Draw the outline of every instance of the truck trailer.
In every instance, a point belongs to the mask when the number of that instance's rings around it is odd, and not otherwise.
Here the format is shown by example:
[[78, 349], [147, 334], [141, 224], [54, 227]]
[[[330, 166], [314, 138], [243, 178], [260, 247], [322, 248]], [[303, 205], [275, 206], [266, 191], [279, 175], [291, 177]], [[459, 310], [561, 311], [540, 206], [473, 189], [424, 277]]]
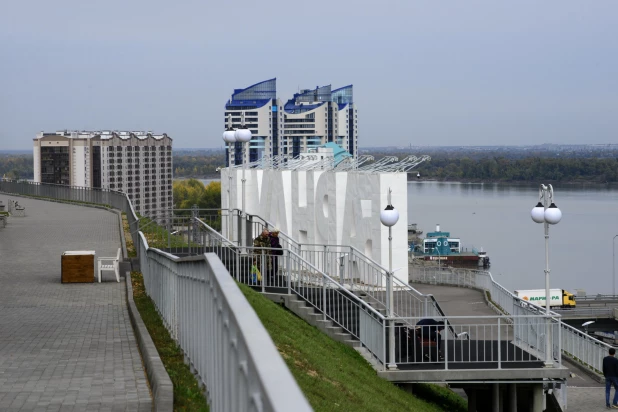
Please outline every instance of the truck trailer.
[[[573, 294], [563, 289], [550, 289], [550, 308], [575, 308], [576, 304], [575, 298]], [[546, 289], [536, 289], [534, 290], [515, 290], [514, 294], [524, 301], [529, 302], [538, 306], [545, 307], [546, 305]]]

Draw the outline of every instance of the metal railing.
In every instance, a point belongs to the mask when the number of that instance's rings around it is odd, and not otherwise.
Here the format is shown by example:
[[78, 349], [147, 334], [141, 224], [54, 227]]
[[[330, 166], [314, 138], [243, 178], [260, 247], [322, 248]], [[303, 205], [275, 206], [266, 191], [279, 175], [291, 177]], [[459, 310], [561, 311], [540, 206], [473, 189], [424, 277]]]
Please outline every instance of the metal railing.
[[261, 322], [216, 255], [210, 253], [182, 258], [149, 247], [144, 235], [140, 233], [139, 256], [147, 293], [157, 305], [168, 330], [183, 349], [186, 356], [207, 389], [209, 403], [212, 410], [226, 411], [233, 410], [312, 410], [308, 404]]
[[[59, 200], [110, 206], [126, 213], [132, 238], [137, 251], [147, 293], [153, 300], [171, 335], [179, 344], [207, 390], [211, 411], [270, 411], [287, 410], [310, 411], [310, 407], [265, 329], [225, 268], [216, 256], [208, 253], [197, 256], [180, 257], [148, 246], [145, 233], [138, 230], [140, 218], [135, 214], [132, 204], [125, 194], [114, 191], [27, 182], [18, 182], [0, 179], [0, 192], [37, 197], [46, 200]], [[190, 245], [195, 248], [202, 239], [194, 217], [190, 225], [191, 230]], [[152, 216], [147, 219], [156, 221], [160, 218]]]
[[[466, 269], [448, 268], [441, 269], [422, 267], [411, 267], [409, 273], [413, 282], [469, 287], [489, 292], [490, 303], [499, 311], [511, 316], [534, 315], [541, 316], [545, 314], [545, 309], [522, 300], [514, 295], [496, 282], [490, 272]], [[551, 310], [552, 334], [556, 338], [552, 340], [553, 358], [561, 362], [560, 353], [578, 362], [588, 368], [598, 373], [602, 370], [602, 360], [612, 346], [592, 337], [581, 331], [561, 321], [561, 315]], [[537, 347], [538, 352], [543, 353], [543, 347]], [[537, 329], [536, 334], [541, 335], [543, 331]], [[526, 344], [533, 345], [531, 340]]]
[[[386, 356], [384, 342], [386, 329], [384, 316], [367, 302], [344, 287], [331, 277], [290, 249], [283, 249], [255, 247], [240, 247], [200, 220], [202, 229], [201, 234], [201, 241], [204, 246], [218, 255], [232, 276], [239, 282], [257, 286], [264, 292], [273, 288], [281, 293], [298, 295], [319, 313], [321, 320], [334, 323], [353, 338], [360, 341], [382, 364], [386, 365]], [[274, 252], [282, 254], [274, 256]]]
[[[389, 280], [389, 272], [379, 264], [363, 254], [352, 246], [311, 244], [299, 244], [300, 254], [303, 258], [317, 266], [326, 273], [330, 274], [338, 279], [340, 283], [367, 296], [369, 301], [373, 303], [375, 307], [386, 310], [389, 297], [386, 292], [386, 286]], [[393, 317], [404, 318], [418, 316], [438, 316], [440, 311], [436, 307], [437, 303], [430, 296], [421, 293], [393, 275], [393, 298], [394, 310]]]
[[[545, 361], [543, 350], [545, 343], [545, 333], [548, 325], [547, 318], [543, 316], [526, 315], [507, 318], [503, 316], [462, 316], [434, 317], [438, 325], [409, 327], [401, 321], [415, 326], [421, 318], [399, 319], [395, 327], [396, 351], [396, 361], [397, 365], [439, 364], [440, 368], [448, 369], [456, 364], [482, 364], [485, 369], [503, 369], [528, 365], [528, 367], [540, 367]], [[551, 328], [552, 339], [559, 340], [559, 328]]]

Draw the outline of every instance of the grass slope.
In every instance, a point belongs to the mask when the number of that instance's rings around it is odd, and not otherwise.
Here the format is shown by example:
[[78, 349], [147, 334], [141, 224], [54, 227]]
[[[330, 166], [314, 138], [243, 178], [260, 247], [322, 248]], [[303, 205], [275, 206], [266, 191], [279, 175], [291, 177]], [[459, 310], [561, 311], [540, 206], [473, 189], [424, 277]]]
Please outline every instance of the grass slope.
[[420, 399], [378, 377], [376, 373], [360, 354], [353, 349], [332, 339], [281, 306], [274, 303], [243, 284], [239, 286], [263, 323], [312, 407], [317, 411], [443, 411], [468, 411], [465, 401], [447, 389], [433, 385], [417, 385], [420, 393], [433, 402]]
[[145, 292], [142, 273], [137, 272], [131, 272], [134, 300], [136, 305], [161, 358], [164, 365], [173, 383], [174, 411], [193, 411], [206, 412], [210, 410], [196, 379], [184, 361], [182, 352], [176, 343], [170, 336], [159, 315], [152, 300]]

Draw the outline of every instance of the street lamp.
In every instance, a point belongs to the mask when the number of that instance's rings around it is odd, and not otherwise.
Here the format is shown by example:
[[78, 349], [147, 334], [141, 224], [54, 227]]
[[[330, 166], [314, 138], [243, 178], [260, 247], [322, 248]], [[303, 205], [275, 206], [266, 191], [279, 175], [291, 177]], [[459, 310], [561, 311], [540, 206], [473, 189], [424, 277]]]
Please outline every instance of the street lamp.
[[242, 152], [242, 164], [243, 168], [242, 177], [242, 205], [241, 209], [242, 233], [242, 238], [244, 238], [242, 244], [244, 247], [247, 243], [246, 234], [246, 229], [245, 190], [245, 185], [246, 179], [245, 175], [246, 171], [246, 165], [247, 165], [245, 160], [248, 143], [251, 139], [251, 132], [244, 123], [245, 119], [245, 115], [244, 110], [241, 114], [241, 127], [235, 131], [235, 137], [236, 141], [243, 143]]
[[588, 334], [588, 326], [596, 322], [594, 321], [588, 321], [586, 322], [585, 322], [581, 325], [585, 328], [584, 329], [585, 334]]
[[618, 236], [617, 234], [612, 241], [612, 292], [612, 296], [613, 294], [616, 298], [616, 239]]
[[552, 185], [547, 185], [541, 184], [539, 190], [539, 201], [536, 206], [532, 209], [531, 214], [532, 220], [537, 223], [543, 223], [545, 236], [545, 261], [546, 265], [545, 270], [546, 298], [547, 333], [546, 334], [546, 358], [545, 367], [553, 366], [553, 359], [551, 347], [550, 324], [550, 304], [551, 300], [550, 291], [549, 247], [549, 224], [553, 225], [559, 223], [562, 217], [562, 213], [554, 202]]
[[[394, 311], [393, 286], [392, 250], [392, 227], [398, 222], [399, 216], [399, 212], [392, 206], [391, 195], [392, 191], [389, 186], [387, 200], [388, 204], [385, 209], [380, 214], [380, 220], [383, 225], [388, 227], [389, 231], [389, 270], [387, 282], [388, 316], [392, 319]], [[395, 360], [395, 323], [393, 319], [389, 321], [390, 326], [389, 331], [389, 356], [387, 368], [392, 370], [397, 368]]]
[[228, 213], [227, 236], [230, 240], [231, 214], [232, 211], [231, 206], [231, 194], [232, 172], [232, 144], [236, 142], [235, 132], [232, 126], [231, 114], [228, 114], [228, 125], [227, 129], [223, 132], [223, 139], [228, 145]]

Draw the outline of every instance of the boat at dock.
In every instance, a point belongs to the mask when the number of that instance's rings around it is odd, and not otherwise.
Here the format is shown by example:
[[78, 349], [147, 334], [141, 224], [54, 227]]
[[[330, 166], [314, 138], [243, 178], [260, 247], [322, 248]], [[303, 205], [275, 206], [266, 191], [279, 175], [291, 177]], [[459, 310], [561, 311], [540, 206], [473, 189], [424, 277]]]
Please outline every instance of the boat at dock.
[[474, 248], [467, 249], [462, 247], [461, 238], [451, 237], [450, 232], [444, 232], [440, 230], [440, 225], [436, 225], [436, 231], [427, 233], [426, 237], [422, 239], [412, 236], [418, 232], [415, 225], [414, 228], [415, 233], [411, 235], [411, 228], [409, 228], [409, 253], [414, 259], [418, 259], [426, 261], [434, 261], [455, 267], [477, 267], [487, 269], [490, 265], [490, 260], [488, 255], [482, 248], [478, 250]]

